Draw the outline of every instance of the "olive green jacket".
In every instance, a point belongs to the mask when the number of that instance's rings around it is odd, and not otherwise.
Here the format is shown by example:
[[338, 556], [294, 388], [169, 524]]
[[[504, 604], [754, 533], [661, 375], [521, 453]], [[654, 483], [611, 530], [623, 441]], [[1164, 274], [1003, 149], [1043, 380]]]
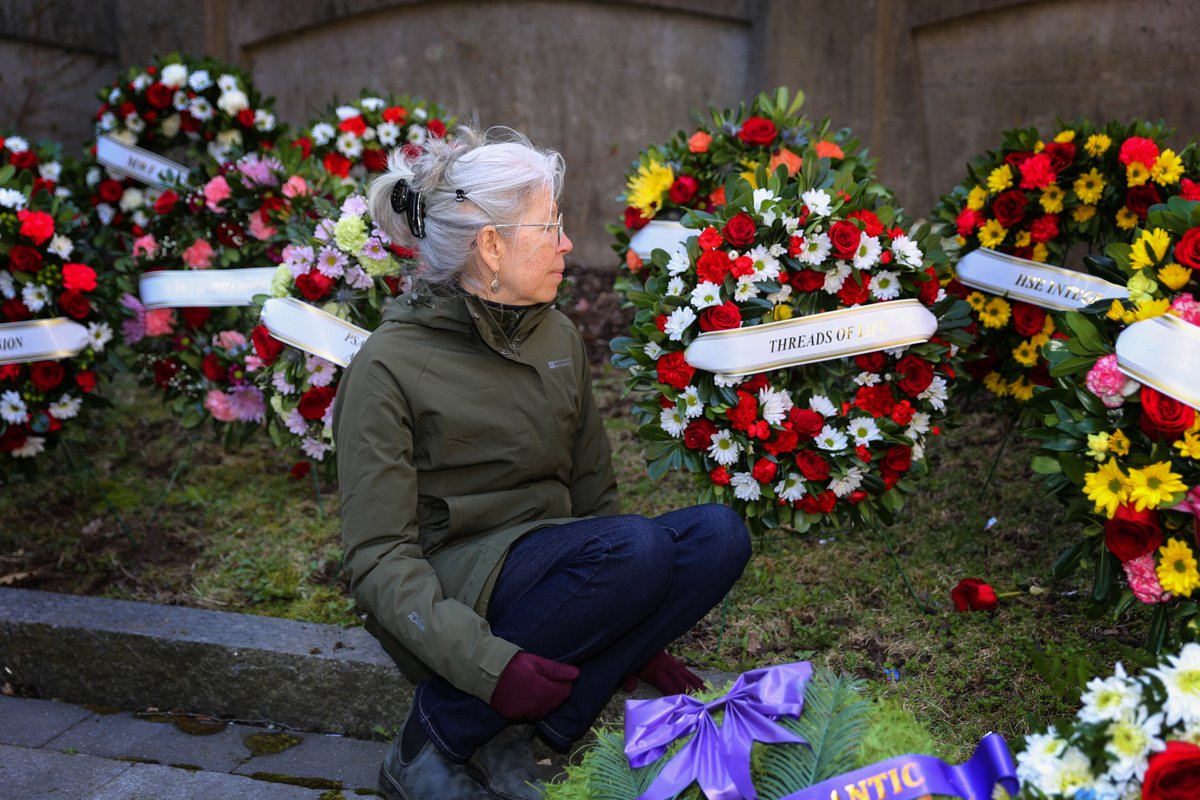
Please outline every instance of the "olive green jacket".
[[499, 675], [519, 647], [492, 634], [483, 614], [504, 558], [514, 541], [532, 529], [577, 518], [618, 513], [618, 500], [608, 441], [594, 401], [584, 344], [570, 320], [547, 305], [528, 311], [509, 341], [484, 303], [476, 297], [423, 291], [394, 302], [342, 377], [332, 418], [337, 453], [345, 566], [356, 601], [368, 611], [367, 626], [413, 681], [436, 673], [466, 692], [489, 701]]

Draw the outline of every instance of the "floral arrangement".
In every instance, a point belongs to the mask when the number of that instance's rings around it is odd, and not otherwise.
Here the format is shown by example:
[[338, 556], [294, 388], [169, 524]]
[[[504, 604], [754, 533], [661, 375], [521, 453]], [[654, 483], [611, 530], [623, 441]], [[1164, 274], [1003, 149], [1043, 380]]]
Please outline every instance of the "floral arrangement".
[[350, 177], [352, 170], [357, 177], [386, 170], [389, 151], [396, 147], [420, 148], [428, 137], [443, 138], [456, 119], [439, 106], [419, 98], [404, 96], [381, 97], [370, 93], [366, 93], [348, 104], [335, 106], [324, 118], [311, 124], [295, 143], [305, 151], [305, 155], [318, 157], [329, 173], [344, 178]]
[[14, 344], [18, 333], [6, 324], [62, 317], [87, 328], [86, 343], [81, 351], [69, 357], [21, 362], [5, 361], [4, 348], [0, 349], [0, 478], [8, 480], [18, 472], [31, 473], [37, 456], [61, 439], [83, 440], [81, 424], [88, 409], [100, 403], [95, 389], [105, 371], [98, 362], [114, 332], [100, 317], [99, 308], [104, 305], [105, 288], [85, 253], [77, 247], [78, 211], [57, 195], [55, 188], [60, 168], [49, 146], [32, 147], [22, 136], [6, 136], [0, 149], [7, 163], [0, 167], [0, 338]]
[[857, 178], [867, 178], [872, 162], [857, 152], [859, 144], [848, 129], [831, 130], [828, 118], [817, 125], [799, 113], [805, 99], [802, 91], [790, 100], [787, 88], [778, 88], [773, 96], [761, 93], [748, 108], [743, 104], [736, 110], [709, 109], [709, 119], [698, 117], [694, 132], [678, 131], [666, 144], [645, 149], [626, 173], [624, 223], [607, 226], [617, 239], [614, 247], [630, 271], [636, 273], [643, 268], [642, 259], [629, 248], [630, 236], [654, 220], [678, 220], [690, 210], [712, 211], [724, 203], [727, 179], [738, 174], [753, 184], [758, 165], [764, 165], [769, 173], [782, 165], [793, 178], [802, 167], [804, 150], [811, 149], [819, 157], [851, 169]]
[[[814, 524], [849, 524], [888, 521], [925, 470], [924, 451], [928, 435], [938, 435], [954, 373], [950, 358], [967, 341], [968, 306], [940, 288], [938, 269], [946, 260], [928, 241], [928, 226], [910, 228], [869, 179], [857, 180], [855, 165], [833, 166], [811, 149], [801, 153], [805, 165], [793, 177], [783, 165], [770, 173], [760, 164], [754, 184], [737, 175], [725, 182], [726, 202], [711, 213], [692, 210], [684, 222], [698, 234], [673, 255], [657, 249], [650, 263], [619, 280], [618, 288], [637, 309], [630, 336], [613, 340], [614, 363], [631, 371], [626, 385], [642, 397], [635, 407], [652, 477], [680, 467], [695, 474], [701, 500], [730, 503], [756, 531], [785, 525], [802, 532]], [[703, 332], [726, 330], [908, 298], [917, 300], [937, 316], [937, 334], [928, 342], [736, 378], [695, 369], [683, 351]]]
[[328, 176], [312, 161], [304, 159], [296, 147], [279, 153], [252, 153], [224, 165], [212, 164], [194, 173], [193, 187], [178, 195], [174, 190], [163, 191], [156, 204], [158, 211], [148, 232], [134, 241], [130, 266], [120, 274], [123, 347], [147, 381], [163, 390], [168, 407], [191, 429], [209, 420], [228, 425], [231, 436], [244, 436], [267, 421], [265, 399], [252, 374], [262, 367], [251, 338], [259, 312], [253, 305], [220, 308], [192, 307], [146, 309], [138, 294], [136, 273], [160, 270], [214, 270], [226, 268], [273, 267], [283, 263], [289, 240], [289, 227], [306, 223], [316, 214], [315, 197], [333, 192]]
[[[1049, 142], [1043, 141], [1036, 128], [1005, 130], [1000, 148], [983, 154], [968, 165], [967, 180], [942, 199], [935, 212], [958, 247], [950, 249], [954, 261], [980, 246], [1036, 262], [1064, 265], [1072, 247], [1086, 246], [1099, 253], [1108, 242], [1128, 240], [1151, 206], [1177, 194], [1200, 200], [1200, 185], [1185, 176], [1197, 176], [1195, 148], [1190, 145], [1178, 154], [1163, 144], [1172, 131], [1161, 124], [1137, 121], [1128, 124], [1112, 121], [1100, 127], [1085, 119], [1069, 124], [1060, 124]], [[980, 357], [965, 362], [965, 371], [995, 396], [1021, 406], [1033, 396], [1036, 386], [1048, 386], [1051, 382], [1039, 350], [1058, 333], [1052, 316], [1038, 306], [976, 290], [954, 281], [947, 288], [970, 302], [979, 339], [971, 351]]]
[[1028, 737], [1016, 757], [1018, 775], [1025, 795], [1042, 800], [1116, 800], [1132, 797], [1148, 800], [1188, 800], [1200, 796], [1200, 691], [1195, 676], [1200, 673], [1200, 644], [1188, 643], [1177, 655], [1169, 656], [1139, 676], [1130, 677], [1119, 662], [1110, 677], [1091, 679], [1082, 696], [1082, 706], [1074, 719]]
[[[1154, 652], [1176, 638], [1195, 638], [1187, 623], [1198, 611], [1190, 599], [1200, 586], [1195, 557], [1197, 517], [1200, 507], [1200, 415], [1195, 408], [1119, 372], [1114, 342], [1128, 324], [1168, 314], [1192, 325], [1200, 325], [1200, 279], [1200, 204], [1176, 198], [1149, 211], [1146, 227], [1137, 231], [1133, 244], [1115, 243], [1107, 247], [1108, 260], [1094, 259], [1094, 266], [1117, 275], [1130, 291], [1129, 300], [1095, 304], [1061, 318], [1066, 340], [1052, 340], [1044, 349], [1058, 386], [1040, 393], [1034, 402], [1043, 424], [1028, 433], [1042, 444], [1032, 467], [1047, 486], [1070, 506], [1088, 534], [1059, 561], [1062, 569], [1086, 562], [1096, 567], [1095, 600], [1120, 610], [1137, 601], [1158, 608], [1148, 642]], [[1181, 352], [1179, 358], [1195, 360], [1196, 354]], [[1172, 621], [1181, 623], [1172, 633]]]
[[[319, 223], [310, 218], [295, 226], [272, 285], [271, 296], [297, 298], [368, 331], [376, 329], [389, 299], [409, 289], [409, 280], [403, 273], [416, 254], [391, 242], [383, 232], [370, 221], [364, 196], [354, 193], [338, 207], [318, 200]], [[331, 426], [332, 404], [343, 368], [318, 355], [301, 351], [272, 337], [263, 324], [252, 330], [254, 350], [263, 368], [256, 374], [256, 382], [266, 397], [272, 413], [267, 429], [276, 446], [298, 449], [310, 460], [332, 464], [333, 443]]]

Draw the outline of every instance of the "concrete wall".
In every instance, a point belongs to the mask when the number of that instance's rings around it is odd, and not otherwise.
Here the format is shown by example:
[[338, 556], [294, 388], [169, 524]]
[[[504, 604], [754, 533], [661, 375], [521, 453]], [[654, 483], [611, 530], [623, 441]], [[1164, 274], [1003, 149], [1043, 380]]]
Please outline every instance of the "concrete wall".
[[[94, 91], [122, 66], [173, 49], [212, 53], [252, 70], [261, 89], [276, 96], [281, 119], [301, 124], [337, 96], [352, 97], [360, 88], [422, 94], [478, 125], [508, 124], [565, 153], [569, 167], [565, 208], [578, 262], [596, 266], [612, 265], [603, 224], [616, 216], [622, 171], [639, 149], [689, 124], [690, 111], [710, 104], [729, 105], [780, 84], [805, 89], [808, 114], [852, 127], [881, 161], [881, 173], [913, 213], [922, 213], [959, 178], [970, 155], [996, 145], [1003, 127], [1052, 124], [1056, 117], [1161, 117], [1185, 132], [1200, 131], [1200, 108], [1189, 86], [1200, 59], [1190, 40], [1200, 28], [1200, 5], [1177, 0], [1147, 4], [1123, 0], [757, 0], [435, 0], [198, 0], [188, 3], [135, 0], [8, 0], [0, 9], [0, 115], [23, 131], [81, 142], [89, 133]], [[33, 95], [26, 85], [50, 87]]]

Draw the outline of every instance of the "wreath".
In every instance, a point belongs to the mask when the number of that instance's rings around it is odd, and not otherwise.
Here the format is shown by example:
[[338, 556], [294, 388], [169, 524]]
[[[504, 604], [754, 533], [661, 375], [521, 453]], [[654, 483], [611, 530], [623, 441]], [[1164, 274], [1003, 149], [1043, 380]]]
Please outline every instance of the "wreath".
[[165, 190], [156, 203], [158, 210], [149, 231], [134, 242], [131, 268], [118, 274], [124, 350], [146, 382], [160, 388], [171, 411], [180, 416], [184, 428], [197, 428], [208, 420], [223, 426], [232, 439], [243, 438], [266, 421], [265, 399], [252, 374], [263, 366], [254, 351], [251, 335], [259, 316], [248, 296], [244, 305], [225, 307], [145, 307], [133, 274], [170, 270], [206, 271], [239, 268], [274, 268], [283, 262], [291, 227], [304, 224], [316, 214], [315, 197], [335, 191], [328, 176], [294, 147], [280, 153], [252, 153], [226, 165], [211, 164], [196, 171], [192, 189]]
[[[78, 211], [55, 191], [61, 168], [56, 149], [48, 145], [32, 146], [21, 136], [0, 138], [0, 156], [6, 161], [0, 168], [0, 477], [6, 482], [19, 473], [32, 474], [37, 456], [61, 440], [85, 441], [82, 424], [88, 410], [102, 404], [95, 390], [104, 370], [98, 361], [113, 336], [112, 328], [100, 318], [99, 310], [105, 303], [106, 287], [101, 287], [93, 261], [76, 243], [79, 232]], [[83, 327], [74, 338], [74, 353], [48, 355], [38, 360], [29, 360], [27, 321], [55, 319]]]
[[[304, 220], [293, 228], [272, 286], [271, 297], [298, 299], [369, 332], [377, 328], [389, 299], [408, 290], [409, 280], [403, 273], [416, 254], [393, 243], [369, 218], [365, 197], [354, 193], [338, 207], [318, 199], [317, 205], [320, 221]], [[272, 336], [266, 325], [256, 326], [251, 336], [261, 366], [255, 381], [267, 398], [271, 414], [267, 431], [278, 447], [301, 451], [308, 459], [333, 465], [332, 402], [341, 378], [342, 367], [320, 355], [299, 349]], [[292, 471], [307, 471], [310, 467], [297, 464]]]
[[[969, 319], [967, 304], [941, 290], [937, 267], [945, 257], [930, 246], [928, 226], [909, 228], [870, 178], [857, 179], [857, 165], [844, 163], [837, 169], [811, 149], [802, 152], [803, 168], [793, 177], [783, 165], [770, 173], [760, 164], [753, 184], [740, 176], [729, 177], [724, 187], [727, 202], [712, 213], [692, 210], [684, 222], [697, 234], [672, 255], [658, 249], [643, 268], [618, 280], [618, 288], [636, 309], [630, 336], [613, 340], [614, 363], [631, 371], [626, 385], [643, 397], [635, 406], [650, 474], [656, 478], [675, 467], [695, 473], [700, 500], [728, 502], [757, 530], [787, 525], [800, 532], [814, 525], [889, 521], [925, 470], [924, 445], [945, 414], [955, 349], [969, 341], [963, 330]], [[841, 309], [862, 308], [908, 298], [933, 311], [938, 331], [928, 341], [740, 377], [695, 368], [684, 352], [702, 332], [729, 331]]]
[[[1098, 253], [1110, 242], [1130, 240], [1138, 223], [1145, 220], [1149, 207], [1179, 193], [1190, 199], [1200, 199], [1200, 185], [1184, 175], [1198, 176], [1196, 149], [1190, 145], [1178, 154], [1163, 144], [1173, 131], [1160, 123], [1111, 121], [1102, 126], [1081, 119], [1071, 124], [1060, 123], [1050, 142], [1043, 142], [1036, 128], [1005, 130], [1000, 148], [978, 157], [967, 167], [967, 181], [942, 198], [934, 215], [956, 233], [955, 248], [949, 249], [954, 263], [971, 250], [986, 248], [1035, 262], [1064, 266], [1080, 245]], [[1051, 385], [1046, 363], [1039, 351], [1058, 332], [1052, 315], [1043, 307], [966, 286], [956, 280], [947, 287], [970, 303], [978, 338], [971, 351], [979, 357], [965, 362], [965, 371], [991, 394], [1019, 406], [1031, 399], [1037, 386]]]
[[[1200, 511], [1200, 411], [1163, 390], [1144, 385], [1118, 368], [1115, 340], [1131, 325], [1164, 316], [1183, 325], [1200, 325], [1200, 203], [1175, 198], [1150, 210], [1146, 226], [1135, 232], [1134, 242], [1109, 244], [1106, 258], [1090, 259], [1092, 268], [1128, 286], [1130, 299], [1096, 304], [1064, 316], [1061, 323], [1066, 339], [1051, 341], [1044, 349], [1057, 385], [1037, 394], [1033, 403], [1042, 423], [1027, 433], [1041, 443], [1032, 467], [1050, 491], [1062, 498], [1083, 526], [1084, 538], [1067, 549], [1055, 569], [1060, 575], [1086, 562], [1096, 570], [1093, 600], [1118, 614], [1137, 602], [1157, 607], [1147, 644], [1155, 652], [1170, 642], [1197, 638], [1190, 624], [1199, 610], [1191, 598], [1200, 597], [1196, 555], [1197, 515]], [[1187, 349], [1186, 335], [1170, 348], [1174, 365], [1195, 364], [1200, 352]]]
[[383, 97], [368, 93], [347, 104], [334, 106], [323, 119], [313, 122], [295, 142], [309, 156], [317, 156], [329, 173], [344, 178], [350, 177], [352, 170], [357, 178], [387, 170], [388, 152], [396, 148], [420, 148], [428, 138], [443, 138], [455, 121], [442, 107], [424, 100], [404, 95]]

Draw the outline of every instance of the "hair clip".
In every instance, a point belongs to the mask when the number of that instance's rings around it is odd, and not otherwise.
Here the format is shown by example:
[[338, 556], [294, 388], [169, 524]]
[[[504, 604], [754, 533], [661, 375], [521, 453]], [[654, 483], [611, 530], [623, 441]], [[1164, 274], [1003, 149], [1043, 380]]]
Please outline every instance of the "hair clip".
[[399, 179], [393, 189], [390, 199], [392, 209], [396, 214], [404, 213], [410, 230], [414, 237], [420, 239], [425, 237], [424, 219], [426, 213], [424, 199], [420, 190], [411, 189], [405, 179]]
[[466, 193], [460, 189], [456, 189], [455, 192], [455, 198], [456, 202], [464, 202], [467, 198]]

